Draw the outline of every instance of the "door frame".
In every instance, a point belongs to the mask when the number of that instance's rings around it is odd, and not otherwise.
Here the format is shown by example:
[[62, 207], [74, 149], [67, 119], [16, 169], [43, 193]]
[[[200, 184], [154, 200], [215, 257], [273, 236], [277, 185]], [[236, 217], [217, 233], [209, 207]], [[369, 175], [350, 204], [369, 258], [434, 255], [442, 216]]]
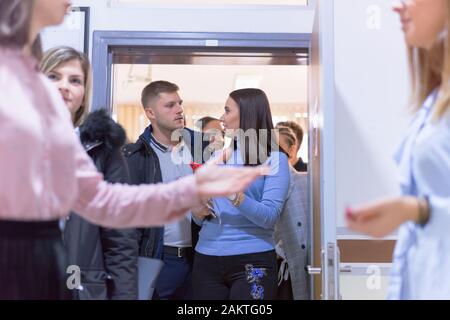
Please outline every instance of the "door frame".
[[309, 96], [310, 142], [310, 187], [311, 193], [310, 198], [312, 217], [312, 266], [311, 275], [315, 274], [318, 276], [311, 276], [313, 299], [333, 300], [340, 298], [339, 289], [340, 259], [336, 236], [336, 177], [335, 108], [334, 103], [335, 99], [334, 48], [334, 1], [324, 0], [316, 0], [315, 15], [311, 41], [310, 58], [310, 92]]
[[[244, 50], [250, 50], [254, 53], [280, 49], [304, 50], [308, 55], [308, 66], [311, 66], [312, 33], [233, 33], [199, 32], [156, 32], [134, 31], [93, 31], [93, 40], [92, 62], [93, 68], [93, 90], [94, 94], [92, 104], [92, 110], [105, 109], [112, 114], [112, 70], [114, 48], [128, 47], [137, 48], [141, 47], [162, 49], [197, 50], [240, 52]], [[334, 151], [334, 145], [327, 139], [329, 135], [322, 132], [324, 124], [321, 120], [319, 131], [320, 139], [313, 142], [313, 123], [310, 115], [309, 134], [309, 158], [311, 162], [311, 172], [314, 168], [320, 172], [318, 179], [313, 179], [310, 173], [309, 178], [309, 195], [310, 199], [309, 214], [311, 218], [309, 222], [310, 230], [308, 237], [309, 241], [309, 265], [320, 263], [321, 255], [314, 248], [320, 247], [325, 233], [322, 224], [325, 209], [330, 209], [330, 202], [324, 200], [330, 195], [334, 196], [334, 186], [328, 185], [325, 192], [322, 178], [325, 173], [324, 166], [330, 167], [334, 159], [334, 153], [332, 159], [323, 158], [324, 143]], [[311, 277], [310, 285], [312, 293], [312, 298], [320, 296], [322, 292], [321, 288], [314, 285], [314, 277]], [[312, 163], [314, 143], [318, 143], [317, 147], [320, 151], [321, 156], [317, 159], [316, 163]], [[319, 205], [313, 210], [313, 199], [314, 189], [319, 195]], [[331, 118], [323, 118], [323, 114], [317, 115], [334, 130], [334, 124], [329, 123], [334, 117], [334, 111]], [[308, 106], [309, 115], [313, 114], [313, 102], [309, 101]], [[316, 6], [316, 0], [311, 0], [309, 6]], [[321, 49], [321, 60], [327, 58]], [[321, 39], [320, 45], [327, 41]], [[311, 95], [310, 87], [307, 96]]]
[[249, 49], [255, 50], [260, 49], [266, 51], [269, 49], [302, 49], [309, 52], [311, 39], [311, 34], [299, 33], [238, 33], [194, 32], [157, 32], [135, 31], [94, 31], [93, 36], [93, 50], [92, 54], [93, 76], [93, 90], [94, 94], [92, 104], [92, 110], [103, 109], [107, 109], [110, 113], [112, 109], [111, 102], [111, 77], [114, 49], [118, 47], [150, 47], [176, 49], [184, 49], [233, 50], [240, 51], [238, 50]]

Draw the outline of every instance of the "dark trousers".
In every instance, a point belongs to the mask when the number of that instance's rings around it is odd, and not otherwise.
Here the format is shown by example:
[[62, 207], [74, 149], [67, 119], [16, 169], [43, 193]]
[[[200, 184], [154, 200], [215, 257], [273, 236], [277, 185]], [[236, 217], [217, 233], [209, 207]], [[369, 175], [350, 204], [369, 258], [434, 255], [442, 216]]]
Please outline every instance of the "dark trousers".
[[192, 299], [191, 275], [192, 271], [192, 252], [190, 257], [179, 257], [176, 255], [165, 253], [163, 257], [164, 266], [156, 282], [153, 299], [158, 300], [187, 300]]
[[275, 299], [277, 286], [277, 264], [275, 250], [266, 252], [228, 256], [210, 256], [201, 254], [197, 252], [194, 259], [193, 276], [193, 284], [194, 298], [202, 300], [270, 300]]
[[57, 221], [47, 222], [20, 222], [0, 220], [0, 299], [28, 299], [39, 300], [48, 299], [52, 300], [65, 299], [70, 297], [66, 284], [65, 268], [66, 264], [66, 254], [62, 242], [60, 229]]

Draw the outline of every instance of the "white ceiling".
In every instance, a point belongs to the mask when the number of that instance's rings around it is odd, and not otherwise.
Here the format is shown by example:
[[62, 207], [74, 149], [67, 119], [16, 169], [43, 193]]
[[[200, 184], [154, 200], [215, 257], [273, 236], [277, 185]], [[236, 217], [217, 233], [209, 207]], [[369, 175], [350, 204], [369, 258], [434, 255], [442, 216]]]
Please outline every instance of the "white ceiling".
[[224, 104], [230, 92], [236, 89], [236, 85], [247, 87], [258, 87], [265, 91], [269, 98], [271, 104], [293, 104], [305, 106], [307, 102], [307, 66], [281, 66], [277, 65], [267, 66], [236, 66], [228, 65], [224, 66], [198, 65], [115, 65], [114, 72], [114, 103], [128, 103], [139, 102], [142, 89], [151, 81], [160, 80], [165, 80], [176, 83], [180, 88], [180, 94], [185, 101], [195, 102], [203, 104]]

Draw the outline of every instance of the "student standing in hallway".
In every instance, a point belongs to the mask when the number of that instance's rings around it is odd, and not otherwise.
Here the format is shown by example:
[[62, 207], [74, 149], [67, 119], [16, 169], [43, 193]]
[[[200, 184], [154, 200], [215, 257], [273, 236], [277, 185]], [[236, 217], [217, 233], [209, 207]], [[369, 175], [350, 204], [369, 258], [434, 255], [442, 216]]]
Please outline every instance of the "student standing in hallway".
[[196, 121], [195, 126], [198, 128], [204, 133], [205, 139], [210, 143], [208, 147], [210, 150], [215, 151], [222, 150], [224, 146], [224, 132], [222, 124], [220, 120], [209, 116], [206, 116]]
[[[64, 244], [68, 254], [68, 265], [78, 265], [81, 270], [81, 276], [80, 287], [73, 290], [74, 299], [87, 300], [103, 300], [108, 299], [133, 300], [137, 299], [137, 261], [138, 249], [136, 229], [119, 229], [105, 228], [90, 223], [74, 212], [65, 220], [64, 235]], [[121, 149], [126, 139], [125, 131], [121, 126], [113, 121], [104, 109], [88, 114], [91, 89], [91, 68], [89, 60], [84, 54], [69, 47], [57, 47], [46, 52], [40, 64], [40, 69], [58, 89], [71, 114], [74, 126], [86, 151], [92, 159], [97, 168], [103, 175], [105, 180], [112, 183], [127, 183], [129, 179], [128, 169], [124, 158], [121, 153]]]
[[286, 153], [280, 149], [275, 137], [269, 101], [265, 93], [259, 89], [241, 89], [231, 93], [225, 107], [225, 112], [221, 119], [228, 136], [233, 139], [231, 144], [232, 152], [226, 166], [252, 166], [267, 162], [272, 166], [272, 174], [256, 181], [244, 192], [234, 194], [230, 197], [213, 199], [216, 218], [208, 220], [202, 218], [202, 213], [194, 212], [196, 222], [202, 225], [194, 262], [193, 279], [194, 295], [195, 299], [247, 300], [275, 299], [277, 285], [277, 267], [274, 238], [274, 228], [281, 212], [287, 195], [289, 184], [289, 165]]
[[[136, 143], [126, 146], [124, 151], [129, 167], [132, 184], [167, 183], [194, 174], [189, 164], [193, 161], [202, 164], [203, 144], [201, 133], [185, 128], [183, 102], [178, 92], [180, 88], [175, 84], [165, 81], [154, 81], [144, 88], [141, 95], [141, 102], [147, 117], [151, 123], [142, 134]], [[160, 259], [165, 263], [157, 280], [153, 299], [177, 299], [192, 298], [191, 289], [191, 276], [193, 256], [193, 245], [198, 236], [199, 229], [196, 225], [192, 226], [191, 212], [178, 221], [159, 227], [139, 230], [140, 256]]]
[[400, 171], [400, 185], [404, 197], [383, 200], [348, 210], [347, 215], [347, 223], [351, 229], [377, 237], [388, 235], [399, 227], [398, 238], [394, 253], [389, 292], [389, 299], [450, 299], [450, 232], [450, 41], [450, 2], [446, 0], [410, 0], [395, 2], [394, 9], [400, 17], [409, 50], [413, 89], [412, 99], [415, 103], [417, 110], [405, 137], [395, 155]]
[[264, 168], [242, 168], [220, 167], [212, 162], [197, 170], [195, 174], [166, 185], [131, 186], [106, 183], [83, 148], [74, 130], [70, 114], [55, 87], [38, 71], [37, 62], [41, 57], [42, 53], [38, 34], [44, 27], [61, 23], [71, 3], [66, 0], [0, 0], [0, 125], [2, 132], [0, 139], [0, 238], [0, 299], [58, 299], [64, 297], [66, 253], [62, 245], [58, 220], [73, 210], [92, 223], [108, 227], [118, 228], [156, 225], [169, 222], [184, 216], [187, 210], [199, 206], [210, 197], [223, 196], [244, 190], [253, 180], [268, 171]]

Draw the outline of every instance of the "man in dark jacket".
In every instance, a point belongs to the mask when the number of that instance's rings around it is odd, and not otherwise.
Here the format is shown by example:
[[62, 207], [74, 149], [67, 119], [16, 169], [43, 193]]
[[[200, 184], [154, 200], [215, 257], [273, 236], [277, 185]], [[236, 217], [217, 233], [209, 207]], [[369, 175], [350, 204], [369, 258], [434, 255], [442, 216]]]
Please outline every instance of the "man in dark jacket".
[[[167, 183], [193, 173], [190, 165], [191, 161], [202, 163], [207, 156], [202, 154], [207, 141], [203, 142], [201, 133], [184, 128], [184, 112], [181, 99], [178, 93], [178, 85], [165, 81], [155, 81], [146, 86], [142, 93], [142, 103], [147, 117], [152, 123], [144, 132], [136, 143], [124, 147], [124, 153], [127, 160], [132, 184], [157, 183], [163, 182]], [[153, 299], [184, 299], [193, 298], [190, 294], [190, 279], [192, 267], [193, 251], [198, 235], [199, 228], [191, 219], [190, 214], [181, 220], [158, 228], [149, 228], [141, 230], [140, 237], [140, 255], [163, 260], [164, 266], [156, 282]]]
[[[66, 222], [64, 232], [64, 242], [67, 248], [69, 265], [79, 266], [81, 273], [81, 287], [74, 291], [75, 299], [89, 300], [118, 299], [137, 299], [137, 266], [138, 246], [136, 229], [108, 229], [90, 223], [74, 213], [72, 213]], [[112, 120], [104, 110], [91, 113], [79, 129], [80, 139], [85, 149], [93, 160], [97, 168], [104, 176], [108, 182], [117, 183], [127, 183], [129, 179], [127, 166], [121, 150], [126, 138], [124, 129]]]

